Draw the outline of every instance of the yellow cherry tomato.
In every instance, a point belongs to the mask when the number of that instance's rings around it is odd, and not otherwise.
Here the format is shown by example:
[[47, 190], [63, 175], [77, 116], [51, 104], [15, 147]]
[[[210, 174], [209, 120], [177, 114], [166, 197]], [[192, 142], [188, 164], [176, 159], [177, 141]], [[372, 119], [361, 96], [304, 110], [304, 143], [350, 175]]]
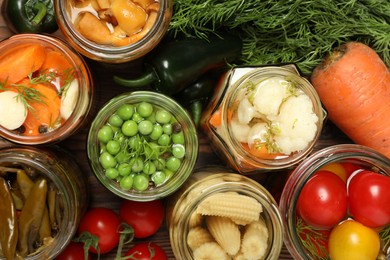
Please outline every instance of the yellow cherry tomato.
[[380, 239], [378, 233], [374, 230], [359, 223], [359, 222], [352, 220], [346, 220], [338, 225], [332, 230], [330, 234], [328, 247], [329, 249], [329, 254], [332, 260], [375, 260], [379, 254], [380, 250]]
[[347, 173], [346, 169], [342, 166], [342, 164], [335, 162], [331, 162], [333, 163], [329, 163], [321, 167], [319, 170], [324, 170], [332, 172], [337, 175], [345, 182], [346, 182], [347, 177]]

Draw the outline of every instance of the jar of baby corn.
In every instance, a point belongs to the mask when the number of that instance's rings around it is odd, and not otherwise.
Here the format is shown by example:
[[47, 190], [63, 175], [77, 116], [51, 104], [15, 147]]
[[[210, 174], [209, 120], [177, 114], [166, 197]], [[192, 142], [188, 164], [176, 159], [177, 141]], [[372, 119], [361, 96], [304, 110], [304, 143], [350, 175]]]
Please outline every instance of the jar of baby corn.
[[168, 200], [167, 211], [167, 220], [170, 236], [170, 240], [174, 255], [178, 259], [186, 259], [190, 260], [203, 259], [207, 256], [211, 259], [278, 259], [283, 243], [283, 225], [277, 204], [272, 196], [265, 188], [255, 181], [245, 176], [235, 173], [223, 168], [210, 166], [195, 171], [185, 185]]

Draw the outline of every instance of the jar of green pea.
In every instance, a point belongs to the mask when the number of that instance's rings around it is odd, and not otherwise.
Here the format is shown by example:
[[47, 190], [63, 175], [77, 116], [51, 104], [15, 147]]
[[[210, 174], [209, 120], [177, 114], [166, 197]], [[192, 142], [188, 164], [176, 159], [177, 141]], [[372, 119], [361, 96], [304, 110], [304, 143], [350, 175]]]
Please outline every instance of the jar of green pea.
[[136, 91], [122, 94], [112, 99], [102, 107], [91, 124], [87, 140], [87, 151], [90, 164], [98, 180], [108, 189], [115, 194], [126, 199], [138, 201], [149, 201], [163, 198], [174, 192], [184, 183], [191, 173], [195, 165], [198, 154], [198, 138], [196, 128], [189, 114], [176, 101], [165, 95], [149, 91]]

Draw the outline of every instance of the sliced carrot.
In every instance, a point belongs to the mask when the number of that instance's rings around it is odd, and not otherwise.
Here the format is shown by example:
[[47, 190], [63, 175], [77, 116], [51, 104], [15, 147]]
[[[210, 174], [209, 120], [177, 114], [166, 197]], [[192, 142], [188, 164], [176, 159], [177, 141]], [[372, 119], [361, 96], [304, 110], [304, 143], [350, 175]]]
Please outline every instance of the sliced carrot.
[[241, 143], [242, 147], [251, 154], [256, 157], [262, 159], [274, 159], [278, 157], [279, 156], [287, 156], [280, 153], [270, 153], [267, 148], [265, 143], [263, 144], [259, 144], [249, 147], [247, 143]]
[[349, 42], [334, 50], [329, 56], [325, 58], [323, 63], [317, 66], [313, 72], [311, 77], [311, 81], [328, 112], [329, 119], [338, 126], [353, 142], [373, 148], [390, 158], [390, 120], [390, 108], [389, 104], [390, 96], [390, 72], [377, 53], [367, 45], [356, 42]]
[[24, 43], [26, 44], [21, 44], [6, 51], [0, 55], [0, 82], [6, 82], [10, 84], [18, 82], [25, 78], [31, 73], [37, 71], [42, 65], [45, 59], [45, 49], [42, 45], [33, 43]]
[[[222, 122], [222, 120], [221, 107], [213, 113], [210, 117], [209, 122], [213, 127], [217, 128], [221, 126]], [[231, 110], [229, 110], [228, 113], [228, 121], [230, 121], [232, 119], [233, 115], [233, 111]]]
[[55, 127], [55, 124], [58, 124], [60, 119], [60, 106], [61, 102], [60, 98], [55, 90], [51, 87], [42, 84], [32, 85], [31, 87], [39, 91], [42, 95], [42, 102], [35, 102], [28, 104], [33, 108], [29, 109], [27, 117], [23, 125], [26, 130], [23, 135], [31, 136], [35, 136], [40, 134], [40, 130], [39, 130], [41, 126], [49, 127]]
[[46, 56], [41, 68], [42, 71], [45, 71], [54, 72], [60, 75], [62, 75], [66, 72], [71, 70], [72, 66], [66, 58], [66, 57], [59, 52], [54, 50], [50, 50], [46, 52]]

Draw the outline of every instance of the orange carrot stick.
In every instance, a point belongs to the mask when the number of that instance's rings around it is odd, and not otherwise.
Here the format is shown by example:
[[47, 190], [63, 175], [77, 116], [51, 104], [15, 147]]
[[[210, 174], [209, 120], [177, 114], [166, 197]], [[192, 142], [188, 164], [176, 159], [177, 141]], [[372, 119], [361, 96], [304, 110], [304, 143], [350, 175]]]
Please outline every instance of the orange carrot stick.
[[45, 48], [39, 44], [27, 43], [25, 44], [21, 44], [15, 47], [8, 50], [0, 55], [0, 82], [6, 82], [9, 84], [16, 83], [27, 77], [30, 73], [34, 72], [39, 69], [42, 65], [45, 58]]
[[29, 109], [27, 117], [23, 125], [26, 130], [23, 134], [29, 136], [40, 135], [40, 130], [38, 129], [42, 126], [49, 127], [55, 127], [57, 123], [61, 123], [60, 118], [60, 105], [61, 103], [60, 98], [57, 93], [53, 88], [40, 84], [31, 86], [42, 94], [41, 98], [43, 102], [35, 102], [28, 104], [33, 108]]
[[65, 57], [65, 56], [60, 53], [60, 52], [52, 50], [50, 50], [46, 52], [46, 56], [41, 68], [42, 71], [45, 71], [54, 72], [60, 75], [64, 75], [64, 72], [69, 71], [72, 67], [71, 65]]
[[374, 50], [364, 44], [356, 42], [349, 42], [337, 48], [316, 67], [311, 77], [311, 81], [318, 93], [324, 105], [328, 111], [329, 118], [353, 141], [358, 144], [364, 145], [375, 149], [390, 158], [390, 107], [389, 103], [390, 99], [390, 74], [389, 70], [381, 59]]

